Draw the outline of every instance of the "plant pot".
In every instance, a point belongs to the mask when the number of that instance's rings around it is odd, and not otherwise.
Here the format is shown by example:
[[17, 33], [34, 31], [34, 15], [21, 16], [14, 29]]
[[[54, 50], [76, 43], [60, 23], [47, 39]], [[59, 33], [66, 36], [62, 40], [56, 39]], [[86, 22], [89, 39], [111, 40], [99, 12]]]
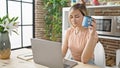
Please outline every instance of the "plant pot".
[[11, 51], [11, 47], [10, 43], [9, 36], [8, 32], [4, 32], [6, 33], [0, 33], [0, 59], [9, 59], [10, 57]]

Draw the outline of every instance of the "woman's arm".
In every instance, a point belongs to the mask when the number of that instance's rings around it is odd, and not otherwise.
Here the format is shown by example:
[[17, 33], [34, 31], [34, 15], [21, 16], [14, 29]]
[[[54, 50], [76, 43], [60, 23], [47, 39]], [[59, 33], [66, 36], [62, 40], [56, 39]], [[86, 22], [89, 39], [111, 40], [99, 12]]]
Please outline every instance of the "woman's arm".
[[63, 41], [62, 48], [62, 54], [64, 58], [66, 54], [68, 49], [68, 40], [70, 32], [70, 30], [69, 28], [66, 32], [65, 37]]
[[91, 58], [93, 54], [94, 50], [95, 47], [98, 40], [98, 36], [96, 30], [96, 24], [95, 19], [92, 25], [92, 26], [89, 27], [89, 39], [88, 37], [86, 45], [81, 56], [81, 60], [83, 63], [87, 63]]
[[89, 37], [88, 41], [87, 42], [85, 47], [81, 56], [81, 60], [83, 63], [87, 63], [91, 58], [93, 54], [94, 50], [95, 47], [98, 40], [97, 35]]

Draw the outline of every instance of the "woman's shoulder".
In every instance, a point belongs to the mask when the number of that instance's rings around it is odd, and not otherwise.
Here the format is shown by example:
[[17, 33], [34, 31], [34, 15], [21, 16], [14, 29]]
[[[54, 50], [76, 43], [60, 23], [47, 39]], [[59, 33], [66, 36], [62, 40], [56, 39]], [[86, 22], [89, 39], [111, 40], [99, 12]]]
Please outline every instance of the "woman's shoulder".
[[72, 32], [73, 32], [74, 29], [71, 27], [69, 27], [66, 31], [67, 36], [68, 35]]
[[69, 27], [66, 31], [68, 33], [69, 31], [69, 33], [73, 31], [74, 30], [73, 27]]
[[75, 29], [72, 27], [70, 27], [66, 30], [69, 31], [73, 31]]

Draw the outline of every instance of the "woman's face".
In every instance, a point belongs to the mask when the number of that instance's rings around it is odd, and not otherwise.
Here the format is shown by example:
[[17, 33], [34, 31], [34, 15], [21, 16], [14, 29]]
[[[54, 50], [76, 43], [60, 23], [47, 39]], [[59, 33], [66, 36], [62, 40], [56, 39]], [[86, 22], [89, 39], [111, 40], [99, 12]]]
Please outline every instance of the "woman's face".
[[72, 9], [69, 13], [69, 18], [70, 22], [74, 28], [75, 27], [82, 26], [83, 15], [82, 14], [79, 10], [74, 10]]

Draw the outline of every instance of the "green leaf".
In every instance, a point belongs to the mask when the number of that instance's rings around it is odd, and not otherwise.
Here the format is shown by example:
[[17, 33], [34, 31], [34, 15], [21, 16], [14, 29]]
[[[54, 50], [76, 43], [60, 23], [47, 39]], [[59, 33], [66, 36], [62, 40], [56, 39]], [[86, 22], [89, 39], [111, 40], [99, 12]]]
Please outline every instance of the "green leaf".
[[14, 16], [11, 20], [10, 18], [10, 22], [14, 21], [14, 17], [15, 18]]
[[11, 30], [18, 35], [19, 35], [15, 30]]
[[47, 11], [45, 18], [45, 26], [46, 24], [45, 28], [46, 34], [45, 34], [47, 37], [48, 38], [51, 40], [57, 40], [58, 37], [61, 37], [62, 31], [62, 9], [63, 7], [67, 7], [67, 1], [65, 0], [43, 0], [45, 10]]
[[15, 21], [19, 18], [17, 17], [13, 19], [15, 20], [13, 21]]
[[[17, 21], [18, 17], [14, 17], [10, 18], [8, 14], [2, 17], [0, 17], [0, 24], [4, 24], [2, 25], [6, 24], [6, 21], [5, 20], [7, 19], [9, 23], [13, 22], [13, 24], [16, 24], [16, 19]], [[2, 32], [7, 32], [9, 31], [4, 31], [4, 29], [8, 27], [9, 26], [6, 26], [2, 27], [4, 26], [0, 26], [0, 32], [4, 33]], [[11, 30], [17, 34], [16, 30], [15, 32], [13, 27], [13, 30], [11, 27]]]

